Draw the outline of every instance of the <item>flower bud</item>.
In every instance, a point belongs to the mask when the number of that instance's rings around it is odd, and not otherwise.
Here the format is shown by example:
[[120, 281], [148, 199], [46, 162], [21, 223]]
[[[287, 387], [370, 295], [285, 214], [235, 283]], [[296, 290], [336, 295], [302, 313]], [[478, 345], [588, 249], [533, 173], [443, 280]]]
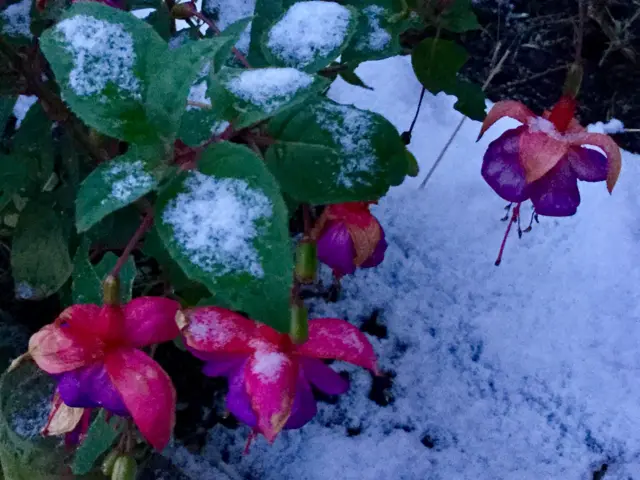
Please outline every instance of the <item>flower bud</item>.
[[120, 455], [115, 460], [111, 474], [111, 480], [135, 480], [137, 472], [137, 465], [135, 460], [133, 457], [126, 455]]
[[118, 277], [111, 275], [106, 277], [103, 283], [103, 305], [119, 305], [120, 301], [120, 282]]
[[101, 469], [102, 472], [105, 476], [110, 477], [114, 469], [115, 462], [119, 458], [120, 454], [117, 450], [112, 450], [105, 458], [102, 464]]
[[194, 2], [190, 1], [185, 3], [178, 3], [173, 6], [171, 10], [171, 16], [175, 19], [186, 20], [194, 16], [195, 13], [197, 13], [197, 9]]
[[565, 95], [575, 99], [578, 95], [581, 86], [583, 75], [583, 70], [582, 65], [576, 62], [572, 64], [567, 73], [563, 89], [563, 95]]
[[296, 278], [300, 283], [307, 284], [313, 283], [315, 281], [318, 262], [316, 243], [308, 238], [304, 238], [297, 246], [296, 253], [296, 259], [295, 272]]
[[308, 313], [306, 308], [300, 301], [291, 305], [291, 310], [290, 337], [294, 344], [303, 344], [308, 338]]

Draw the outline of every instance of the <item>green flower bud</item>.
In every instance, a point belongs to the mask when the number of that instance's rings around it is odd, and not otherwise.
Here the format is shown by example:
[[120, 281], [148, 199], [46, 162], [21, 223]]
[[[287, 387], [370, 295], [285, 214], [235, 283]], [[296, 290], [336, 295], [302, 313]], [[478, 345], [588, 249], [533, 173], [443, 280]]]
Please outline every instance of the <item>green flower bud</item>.
[[289, 334], [294, 344], [303, 344], [308, 338], [308, 313], [306, 308], [301, 302], [291, 305], [290, 332]]
[[130, 456], [126, 455], [120, 455], [115, 461], [111, 475], [111, 480], [135, 480], [137, 473], [137, 464], [134, 458]]
[[101, 470], [104, 475], [108, 477], [113, 473], [115, 463], [120, 454], [117, 450], [112, 450], [105, 458], [102, 464]]
[[296, 278], [300, 283], [307, 284], [313, 283], [315, 281], [317, 268], [318, 264], [316, 243], [306, 237], [297, 245], [296, 254], [296, 259], [295, 272]]
[[119, 305], [120, 301], [120, 283], [119, 278], [111, 275], [106, 277], [103, 283], [103, 305]]

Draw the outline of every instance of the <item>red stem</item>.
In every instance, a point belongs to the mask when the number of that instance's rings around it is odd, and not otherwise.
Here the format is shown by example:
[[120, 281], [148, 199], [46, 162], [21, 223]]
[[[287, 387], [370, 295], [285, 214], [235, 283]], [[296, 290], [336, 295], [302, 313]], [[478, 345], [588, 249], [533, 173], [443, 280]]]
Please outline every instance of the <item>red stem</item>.
[[[218, 36], [221, 32], [215, 23], [209, 19], [200, 12], [195, 12], [194, 16], [202, 21], [208, 25]], [[236, 47], [232, 47], [232, 51], [237, 59], [247, 68], [250, 69], [252, 68], [246, 58]]]
[[151, 228], [154, 218], [152, 210], [149, 210], [142, 221], [138, 228], [131, 237], [110, 273], [111, 276], [116, 277], [118, 276], [121, 269], [123, 267], [131, 253], [134, 249], [143, 235]]
[[495, 262], [495, 266], [499, 266], [501, 264], [502, 258], [506, 244], [507, 239], [510, 232], [511, 227], [517, 220], [519, 215], [520, 207], [521, 203], [518, 203], [514, 209], [502, 241], [498, 256]]

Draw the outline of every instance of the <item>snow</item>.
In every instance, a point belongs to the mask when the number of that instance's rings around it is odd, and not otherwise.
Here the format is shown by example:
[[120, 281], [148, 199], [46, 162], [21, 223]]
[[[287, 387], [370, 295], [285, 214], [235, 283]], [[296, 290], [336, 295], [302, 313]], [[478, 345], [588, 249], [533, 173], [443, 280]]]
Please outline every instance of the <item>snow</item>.
[[23, 300], [34, 298], [37, 292], [35, 288], [28, 283], [23, 281], [15, 285], [15, 295], [17, 299], [25, 299]]
[[[195, 83], [191, 86], [188, 96], [188, 101], [193, 102], [204, 105], [208, 105], [211, 106], [211, 101], [207, 94], [207, 80], [202, 80], [201, 82]], [[192, 105], [188, 104], [186, 108], [187, 111], [194, 110], [200, 110], [203, 108], [196, 105]]]
[[[331, 367], [350, 373], [351, 389], [334, 405], [320, 402], [318, 417], [301, 429], [282, 432], [271, 447], [263, 438], [255, 441], [248, 455], [242, 455], [249, 428], [230, 430], [219, 425], [210, 431], [202, 456], [190, 456], [183, 449], [171, 459], [194, 480], [227, 478], [213, 469], [208, 474], [202, 463], [220, 466], [220, 452], [239, 478], [279, 479], [408, 480], [490, 479], [495, 480], [590, 480], [603, 463], [609, 465], [604, 480], [640, 479], [640, 381], [640, 305], [637, 287], [640, 282], [640, 267], [636, 261], [639, 239], [637, 181], [640, 169], [638, 156], [623, 152], [623, 173], [611, 197], [602, 183], [580, 183], [582, 202], [575, 217], [556, 219], [543, 217], [520, 241], [512, 231], [501, 267], [493, 265], [506, 225], [500, 221], [505, 204], [480, 177], [481, 158], [489, 142], [518, 123], [507, 119], [500, 121], [476, 144], [480, 124], [468, 119], [424, 190], [417, 188], [460, 120], [452, 97], [426, 95], [410, 147], [421, 165], [421, 175], [394, 189], [372, 209], [385, 229], [389, 247], [383, 264], [344, 279], [341, 300], [334, 304], [314, 301], [310, 317], [344, 317], [359, 326], [378, 310], [378, 323], [387, 327], [387, 338], [371, 337], [383, 371], [395, 373], [390, 390], [392, 404], [383, 407], [368, 398], [373, 378], [364, 370], [337, 362]], [[382, 113], [402, 132], [410, 124], [420, 92], [408, 58], [395, 57], [382, 62], [363, 63], [356, 72], [376, 90], [372, 92], [336, 80], [329, 93], [333, 99]]]
[[[103, 176], [105, 182], [110, 183], [112, 187], [111, 194], [112, 197], [122, 202], [130, 200], [133, 197], [138, 198], [140, 190], [148, 190], [154, 185], [154, 178], [145, 170], [145, 166], [143, 162], [139, 160], [134, 162], [122, 162], [114, 161], [112, 167], [104, 171]], [[109, 200], [104, 198], [103, 203]]]
[[[217, 18], [216, 22], [219, 29], [223, 30], [233, 23], [241, 19], [253, 16], [254, 14], [256, 0], [205, 0], [205, 10], [216, 13]], [[248, 24], [235, 46], [244, 53], [248, 53], [250, 42], [251, 23]]]
[[346, 38], [351, 17], [351, 12], [346, 8], [334, 2], [324, 1], [304, 1], [293, 4], [282, 18], [271, 29], [268, 34], [267, 46], [275, 56], [287, 66], [301, 68], [311, 64], [317, 57], [325, 57], [343, 44]]
[[2, 25], [2, 33], [10, 37], [24, 37], [30, 39], [33, 37], [30, 30], [31, 22], [31, 14], [32, 0], [24, 0], [10, 5], [0, 13], [0, 17]]
[[623, 122], [619, 120], [614, 118], [605, 123], [601, 122], [597, 122], [594, 124], [588, 126], [588, 131], [594, 133], [612, 134], [619, 133], [624, 133], [625, 129]]
[[380, 26], [380, 18], [385, 14], [385, 9], [378, 5], [370, 5], [361, 11], [366, 15], [368, 24], [369, 32], [368, 37], [361, 37], [356, 44], [355, 48], [360, 51], [368, 49], [368, 50], [379, 51], [383, 50], [391, 41], [391, 35]]
[[264, 350], [255, 352], [251, 366], [251, 371], [253, 374], [258, 376], [263, 383], [273, 383], [277, 381], [280, 374], [285, 366], [291, 362], [289, 358], [285, 354], [278, 352]]
[[19, 436], [23, 438], [37, 438], [42, 430], [46, 425], [51, 407], [51, 398], [45, 398], [36, 403], [29, 403], [24, 406], [19, 413], [15, 411], [9, 420], [12, 430]]
[[194, 265], [216, 276], [246, 273], [255, 277], [263, 277], [264, 273], [258, 253], [253, 244], [255, 239], [259, 238], [265, 224], [270, 221], [273, 211], [271, 202], [262, 192], [253, 188], [244, 180], [227, 178], [218, 178], [194, 171], [190, 171], [184, 183], [185, 190], [169, 202], [163, 211], [162, 220], [172, 227], [175, 241]]
[[136, 60], [133, 40], [131, 36], [120, 24], [107, 22], [87, 15], [76, 15], [58, 23], [55, 28], [64, 38], [65, 49], [71, 54], [74, 67], [69, 74], [69, 87], [79, 96], [85, 96], [101, 94], [108, 84], [113, 84], [120, 90], [136, 97], [140, 98], [140, 83], [133, 70]]
[[267, 113], [272, 113], [289, 102], [301, 90], [311, 85], [314, 80], [313, 76], [292, 68], [263, 68], [265, 69], [246, 70], [227, 81], [227, 88], [237, 97], [258, 107]]
[[339, 152], [344, 156], [344, 163], [337, 180], [342, 185], [348, 188], [352, 187], [356, 176], [360, 173], [371, 171], [375, 164], [375, 152], [372, 145], [372, 115], [367, 112], [358, 110], [347, 106], [331, 104], [327, 102], [316, 108], [316, 119], [320, 127], [332, 135], [333, 141], [343, 149]]
[[26, 115], [26, 114], [33, 104], [34, 104], [38, 101], [38, 97], [34, 95], [27, 96], [23, 95], [20, 95], [17, 100], [13, 110], [13, 114], [17, 119], [15, 128], [18, 129], [20, 126]]
[[527, 122], [531, 133], [540, 132], [544, 133], [549, 136], [556, 139], [562, 139], [562, 134], [558, 131], [553, 123], [545, 118], [535, 116], [530, 118]]

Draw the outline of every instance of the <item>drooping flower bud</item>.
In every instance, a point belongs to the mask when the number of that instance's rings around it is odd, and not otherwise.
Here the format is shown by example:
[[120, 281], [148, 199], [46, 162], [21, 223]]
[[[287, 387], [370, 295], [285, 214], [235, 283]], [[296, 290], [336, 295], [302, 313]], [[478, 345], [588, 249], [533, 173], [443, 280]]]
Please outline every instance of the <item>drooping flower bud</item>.
[[190, 1], [183, 3], [178, 3], [173, 6], [171, 10], [171, 16], [175, 19], [186, 20], [194, 16], [197, 12], [197, 8], [194, 2]]
[[103, 283], [103, 305], [119, 305], [120, 301], [120, 282], [118, 277], [110, 275], [106, 277]]
[[109, 478], [112, 474], [117, 459], [118, 459], [121, 453], [116, 450], [112, 450], [105, 458], [102, 464], [101, 469], [102, 473]]
[[137, 464], [134, 458], [130, 456], [126, 455], [121, 455], [116, 458], [114, 463], [113, 468], [111, 475], [111, 480], [135, 480], [137, 473]]
[[291, 313], [290, 336], [293, 343], [300, 345], [307, 341], [309, 335], [308, 318], [308, 312], [305, 306], [299, 301], [291, 306]]
[[296, 253], [296, 259], [295, 272], [296, 278], [300, 283], [307, 284], [313, 283], [315, 281], [318, 264], [317, 251], [317, 247], [315, 242], [308, 238], [304, 238], [297, 246]]

